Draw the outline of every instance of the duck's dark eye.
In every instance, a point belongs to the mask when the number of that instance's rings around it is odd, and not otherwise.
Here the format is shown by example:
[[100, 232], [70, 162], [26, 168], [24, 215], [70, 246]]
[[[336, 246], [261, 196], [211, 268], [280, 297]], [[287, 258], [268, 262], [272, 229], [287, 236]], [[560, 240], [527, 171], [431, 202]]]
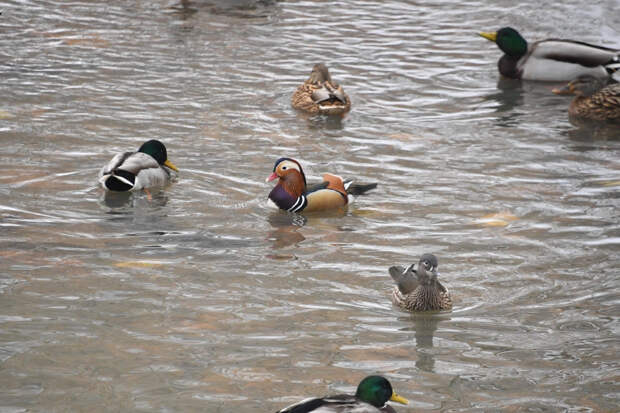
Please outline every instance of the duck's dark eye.
[[283, 165], [282, 170], [286, 170], [287, 168], [288, 167], [284, 166]]

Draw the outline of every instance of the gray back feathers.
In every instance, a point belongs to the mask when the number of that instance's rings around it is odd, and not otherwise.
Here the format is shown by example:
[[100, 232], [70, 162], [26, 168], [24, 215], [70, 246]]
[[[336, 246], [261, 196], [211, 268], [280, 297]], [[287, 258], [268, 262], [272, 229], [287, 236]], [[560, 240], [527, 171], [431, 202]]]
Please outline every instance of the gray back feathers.
[[393, 266], [389, 268], [390, 275], [397, 284], [399, 289], [402, 294], [408, 294], [414, 291], [418, 287], [419, 283], [418, 284], [416, 273], [414, 269], [414, 265], [413, 264], [406, 269], [401, 266]]

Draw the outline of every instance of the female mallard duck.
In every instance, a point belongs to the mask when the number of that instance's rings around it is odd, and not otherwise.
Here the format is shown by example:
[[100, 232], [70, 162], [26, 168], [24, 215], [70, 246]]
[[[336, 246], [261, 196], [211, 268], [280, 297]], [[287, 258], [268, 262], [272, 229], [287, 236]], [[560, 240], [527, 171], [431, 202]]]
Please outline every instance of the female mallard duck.
[[290, 158], [280, 158], [275, 163], [272, 174], [267, 178], [268, 182], [278, 178], [278, 182], [269, 194], [269, 198], [278, 208], [290, 212], [309, 212], [324, 211], [343, 207], [349, 203], [350, 195], [360, 195], [376, 187], [377, 183], [367, 184], [352, 184], [352, 180], [343, 181], [340, 177], [327, 173], [323, 175], [323, 182], [312, 186], [308, 188], [303, 170], [299, 162]]
[[552, 39], [542, 40], [530, 44], [520, 35], [518, 31], [510, 27], [505, 27], [495, 32], [480, 32], [480, 36], [496, 43], [505, 54], [498, 60], [498, 68], [500, 73], [508, 78], [545, 81], [569, 81], [583, 74], [589, 74], [601, 78], [606, 78], [620, 67], [620, 50], [616, 50], [572, 40]]
[[569, 115], [585, 119], [605, 121], [620, 121], [620, 83], [611, 84], [606, 87], [607, 81], [588, 75], [582, 75], [571, 81], [564, 87], [560, 89], [552, 89], [555, 94], [571, 94], [576, 96], [569, 105]]
[[172, 164], [167, 158], [167, 152], [164, 144], [157, 140], [149, 140], [140, 147], [137, 152], [127, 152], [116, 154], [107, 165], [103, 166], [99, 173], [99, 181], [105, 190], [121, 192], [135, 191], [152, 187], [166, 185], [170, 179], [170, 172], [164, 166], [178, 172], [177, 167]]
[[292, 97], [292, 106], [296, 109], [302, 110], [311, 114], [319, 114], [340, 115], [345, 113], [350, 110], [351, 103], [349, 97], [344, 91], [342, 87], [333, 81], [325, 64], [321, 63], [314, 65], [309, 79], [299, 86]]
[[406, 269], [400, 266], [393, 266], [388, 269], [391, 276], [397, 284], [394, 288], [392, 294], [392, 302], [407, 311], [413, 311], [450, 310], [452, 307], [452, 300], [449, 291], [437, 280], [438, 272], [437, 273], [438, 263], [437, 258], [432, 254], [423, 254], [419, 261], [417, 270], [415, 270], [413, 264]]
[[389, 381], [381, 376], [368, 376], [361, 381], [358, 386], [355, 395], [347, 395], [343, 394], [318, 398], [311, 398], [307, 399], [278, 411], [277, 413], [307, 413], [311, 412], [320, 413], [366, 413], [395, 412], [393, 408], [386, 404], [389, 400], [403, 404], [408, 404], [408, 400], [400, 396], [394, 392]]

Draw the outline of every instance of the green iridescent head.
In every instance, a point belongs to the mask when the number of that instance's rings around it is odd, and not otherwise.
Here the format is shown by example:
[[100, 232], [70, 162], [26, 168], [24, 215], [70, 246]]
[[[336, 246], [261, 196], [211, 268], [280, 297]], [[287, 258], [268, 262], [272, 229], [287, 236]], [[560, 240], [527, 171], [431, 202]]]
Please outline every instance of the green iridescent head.
[[151, 156], [161, 165], [167, 166], [169, 168], [178, 171], [177, 167], [170, 162], [167, 158], [167, 152], [166, 148], [163, 143], [157, 140], [150, 140], [141, 145], [137, 152], [145, 153]]
[[355, 396], [359, 399], [376, 407], [379, 408], [383, 407], [389, 400], [404, 404], [408, 404], [408, 400], [398, 395], [394, 392], [390, 383], [388, 380], [381, 376], [368, 376], [359, 383]]
[[526, 54], [527, 52], [527, 41], [522, 37], [518, 31], [510, 27], [505, 27], [495, 32], [481, 32], [479, 35], [491, 41], [495, 42], [504, 53], [510, 56], [518, 58]]

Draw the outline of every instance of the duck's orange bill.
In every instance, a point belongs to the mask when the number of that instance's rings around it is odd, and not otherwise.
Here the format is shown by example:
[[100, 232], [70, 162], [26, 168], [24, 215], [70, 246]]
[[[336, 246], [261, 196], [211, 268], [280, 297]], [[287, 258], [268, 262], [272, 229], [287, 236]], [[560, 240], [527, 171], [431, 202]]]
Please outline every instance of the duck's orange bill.
[[573, 94], [573, 90], [572, 85], [569, 84], [561, 88], [556, 88], [552, 89], [552, 91], [554, 94], [561, 95], [568, 95]]
[[278, 179], [278, 175], [274, 172], [266, 179], [266, 182], [268, 182], [272, 181], [276, 179]]

